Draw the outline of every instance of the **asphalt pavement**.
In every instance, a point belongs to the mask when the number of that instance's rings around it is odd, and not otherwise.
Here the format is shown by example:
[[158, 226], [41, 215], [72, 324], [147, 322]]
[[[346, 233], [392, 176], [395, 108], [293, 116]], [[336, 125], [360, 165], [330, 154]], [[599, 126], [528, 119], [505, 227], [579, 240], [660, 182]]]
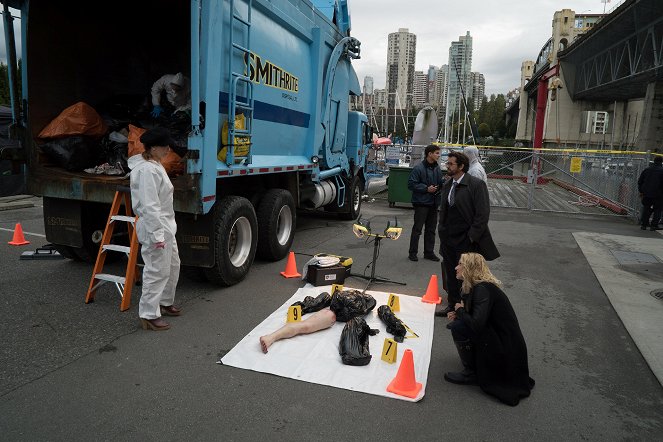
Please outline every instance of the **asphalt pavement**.
[[[640, 230], [632, 221], [616, 217], [541, 213], [495, 207], [491, 213], [490, 229], [503, 256], [490, 264], [515, 308], [528, 346], [530, 374], [537, 382], [531, 396], [515, 407], [505, 406], [478, 389], [445, 383], [442, 373], [461, 368], [444, 319], [436, 319], [426, 396], [416, 404], [219, 365], [216, 361], [303, 285], [303, 281], [281, 277], [286, 262], [256, 262], [245, 281], [226, 289], [181, 277], [177, 297], [185, 315], [171, 319], [172, 329], [162, 333], [140, 330], [137, 315], [138, 288], [129, 311], [119, 312], [119, 296], [110, 289], [98, 293], [95, 303], [86, 305], [84, 299], [92, 269], [91, 265], [66, 260], [34, 261], [18, 260], [21, 252], [46, 244], [39, 198], [33, 198], [34, 206], [0, 211], [0, 297], [4, 317], [0, 323], [0, 439], [11, 441], [101, 440], [255, 440], [260, 437], [275, 440], [488, 440], [492, 441], [569, 440], [660, 440], [663, 433], [663, 389], [653, 370], [661, 353], [652, 343], [660, 332], [660, 314], [652, 314], [662, 301], [644, 292], [663, 286], [656, 262], [613, 262], [621, 252], [642, 253], [660, 258], [660, 233]], [[389, 208], [386, 200], [378, 198], [364, 201], [363, 216], [376, 229], [397, 217], [404, 226], [404, 235], [396, 241], [383, 241], [376, 274], [407, 283], [406, 287], [380, 283], [372, 288], [421, 297], [433, 273], [439, 275], [440, 264], [421, 259], [415, 263], [406, 259], [413, 211], [406, 207]], [[325, 215], [299, 214], [294, 249], [299, 267], [314, 253], [330, 253], [353, 257], [352, 273], [363, 273], [372, 258], [373, 246], [353, 236], [351, 223]], [[18, 221], [32, 244], [18, 248], [7, 244]], [[345, 286], [363, 287], [366, 281], [350, 277]]]

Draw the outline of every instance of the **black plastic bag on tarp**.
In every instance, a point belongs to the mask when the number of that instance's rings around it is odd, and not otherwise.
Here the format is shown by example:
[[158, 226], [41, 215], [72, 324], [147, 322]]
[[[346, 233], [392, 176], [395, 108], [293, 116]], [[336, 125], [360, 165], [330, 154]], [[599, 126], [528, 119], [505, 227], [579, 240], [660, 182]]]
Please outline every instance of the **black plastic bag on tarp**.
[[371, 295], [365, 294], [357, 290], [336, 291], [331, 298], [330, 308], [336, 315], [336, 320], [339, 322], [345, 322], [357, 316], [364, 316], [374, 308], [376, 304], [375, 300]]
[[58, 166], [64, 168], [69, 171], [80, 171], [97, 165], [99, 156], [98, 147], [98, 141], [88, 137], [78, 136], [73, 136], [52, 140], [38, 147], [48, 156], [48, 158]]
[[378, 308], [377, 312], [379, 318], [386, 326], [386, 331], [394, 335], [394, 340], [397, 342], [402, 343], [404, 339], [406, 333], [406, 329], [401, 320], [396, 317], [391, 308], [387, 305], [383, 305]]
[[128, 164], [128, 143], [117, 142], [110, 139], [108, 135], [101, 140], [100, 147], [100, 163], [104, 162], [117, 167], [118, 163], [124, 171], [129, 171]]
[[339, 352], [343, 365], [362, 366], [369, 364], [372, 357], [369, 350], [369, 336], [374, 336], [380, 332], [376, 329], [371, 329], [363, 318], [356, 317], [347, 321], [341, 334], [339, 345]]
[[311, 296], [306, 296], [303, 301], [298, 301], [292, 304], [292, 306], [301, 306], [302, 310], [302, 315], [310, 313], [316, 312], [324, 308], [329, 306], [331, 302], [331, 295], [326, 292], [321, 292], [318, 296], [314, 298]]

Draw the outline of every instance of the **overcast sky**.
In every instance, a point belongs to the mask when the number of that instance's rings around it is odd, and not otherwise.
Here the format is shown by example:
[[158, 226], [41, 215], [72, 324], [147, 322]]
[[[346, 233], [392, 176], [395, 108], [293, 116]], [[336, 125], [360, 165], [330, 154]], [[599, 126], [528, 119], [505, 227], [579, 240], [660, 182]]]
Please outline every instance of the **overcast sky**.
[[[486, 95], [504, 93], [520, 85], [520, 67], [523, 60], [535, 60], [541, 48], [552, 35], [552, 21], [554, 12], [563, 9], [571, 9], [578, 13], [603, 13], [604, 4], [598, 0], [366, 0], [348, 0], [351, 15], [352, 35], [361, 41], [361, 59], [353, 62], [361, 85], [365, 76], [373, 76], [375, 88], [384, 88], [386, 68], [388, 34], [406, 28], [417, 36], [416, 61], [415, 70], [427, 71], [429, 65], [441, 66], [448, 63], [448, 50], [451, 43], [469, 31], [473, 39], [472, 71], [484, 73], [486, 84]], [[620, 1], [612, 0], [605, 5], [606, 12], [618, 5]]]
[[[361, 41], [361, 59], [353, 62], [361, 84], [365, 76], [373, 76], [375, 88], [385, 88], [385, 80], [388, 34], [404, 28], [417, 35], [416, 70], [427, 71], [429, 65], [441, 66], [448, 63], [448, 50], [451, 42], [470, 31], [473, 41], [472, 71], [484, 73], [487, 95], [507, 92], [520, 85], [520, 67], [523, 60], [535, 60], [541, 48], [551, 36], [551, 25], [554, 12], [566, 8], [571, 9], [578, 13], [603, 13], [604, 7], [602, 0], [362, 0], [348, 0], [351, 15], [352, 35]], [[4, 29], [0, 36], [0, 59], [5, 61]], [[604, 6], [607, 13], [624, 0], [612, 0]], [[15, 20], [17, 40], [20, 34], [19, 20]]]

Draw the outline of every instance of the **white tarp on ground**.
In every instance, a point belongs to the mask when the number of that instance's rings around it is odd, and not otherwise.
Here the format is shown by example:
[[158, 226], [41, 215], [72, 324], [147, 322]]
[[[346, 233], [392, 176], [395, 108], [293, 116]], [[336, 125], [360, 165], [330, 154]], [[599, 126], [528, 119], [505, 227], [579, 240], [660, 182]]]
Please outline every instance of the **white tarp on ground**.
[[[372, 357], [370, 364], [358, 367], [343, 365], [338, 350], [341, 333], [345, 324], [337, 322], [330, 328], [307, 335], [301, 335], [273, 343], [266, 355], [262, 353], [258, 337], [271, 333], [285, 324], [288, 307], [306, 296], [315, 296], [325, 291], [330, 292], [330, 286], [315, 287], [308, 284], [297, 292], [239, 342], [221, 361], [225, 365], [278, 375], [284, 377], [361, 392], [416, 402], [422, 399], [425, 392], [433, 338], [435, 305], [422, 302], [420, 297], [399, 295], [401, 311], [395, 315], [420, 337], [408, 338], [398, 345], [398, 358], [396, 363], [390, 364], [380, 360], [385, 338], [394, 338], [386, 330], [385, 324], [378, 318], [377, 308], [387, 303], [389, 293], [368, 291], [377, 301], [376, 308], [364, 318], [371, 329], [379, 329], [381, 333], [370, 337], [369, 346]], [[386, 391], [388, 385], [396, 375], [405, 349], [411, 349], [413, 353], [416, 381], [423, 385], [417, 397], [412, 399], [393, 394]]]

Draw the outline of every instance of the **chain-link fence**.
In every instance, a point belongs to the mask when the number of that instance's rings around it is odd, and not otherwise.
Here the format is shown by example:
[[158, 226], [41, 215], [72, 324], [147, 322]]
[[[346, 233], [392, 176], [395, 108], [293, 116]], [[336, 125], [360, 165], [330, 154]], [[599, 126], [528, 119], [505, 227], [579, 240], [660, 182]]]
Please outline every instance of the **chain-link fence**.
[[641, 153], [605, 151], [573, 151], [546, 149], [542, 150], [513, 149], [481, 149], [482, 161], [488, 175], [492, 206], [525, 208], [531, 210], [537, 210], [568, 213], [588, 213], [602, 215], [619, 215], [637, 218], [640, 210], [640, 202], [637, 187], [637, 179], [649, 162], [647, 156]]

